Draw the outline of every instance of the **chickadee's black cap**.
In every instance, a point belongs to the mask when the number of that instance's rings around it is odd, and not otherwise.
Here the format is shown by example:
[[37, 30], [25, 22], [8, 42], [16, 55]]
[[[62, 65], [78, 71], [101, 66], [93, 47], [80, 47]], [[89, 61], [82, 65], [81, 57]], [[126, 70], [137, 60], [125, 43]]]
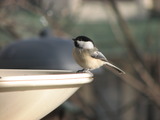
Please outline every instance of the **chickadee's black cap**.
[[92, 41], [93, 42], [91, 39], [85, 36], [78, 36], [78, 37], [71, 39], [75, 41], [77, 40], [82, 41], [87, 41], [85, 42], [89, 41]]

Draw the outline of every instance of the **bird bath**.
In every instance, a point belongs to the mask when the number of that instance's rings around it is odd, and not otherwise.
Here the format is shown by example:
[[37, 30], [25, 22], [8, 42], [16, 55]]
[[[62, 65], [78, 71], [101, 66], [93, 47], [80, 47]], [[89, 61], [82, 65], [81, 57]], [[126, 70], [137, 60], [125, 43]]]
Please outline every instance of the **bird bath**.
[[0, 120], [36, 120], [40, 119], [56, 108], [61, 104], [80, 88], [83, 85], [89, 83], [93, 80], [93, 75], [88, 73], [75, 73], [70, 71], [56, 70], [33, 70], [7, 69], [0, 69]]

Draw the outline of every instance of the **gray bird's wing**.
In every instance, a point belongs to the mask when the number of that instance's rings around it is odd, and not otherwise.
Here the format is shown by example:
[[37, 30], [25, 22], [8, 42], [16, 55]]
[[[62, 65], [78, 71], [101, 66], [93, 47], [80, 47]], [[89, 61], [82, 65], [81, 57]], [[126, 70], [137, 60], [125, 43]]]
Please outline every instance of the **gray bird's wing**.
[[99, 51], [94, 51], [91, 53], [91, 57], [96, 58], [94, 59], [99, 59], [106, 62], [108, 61], [106, 57]]

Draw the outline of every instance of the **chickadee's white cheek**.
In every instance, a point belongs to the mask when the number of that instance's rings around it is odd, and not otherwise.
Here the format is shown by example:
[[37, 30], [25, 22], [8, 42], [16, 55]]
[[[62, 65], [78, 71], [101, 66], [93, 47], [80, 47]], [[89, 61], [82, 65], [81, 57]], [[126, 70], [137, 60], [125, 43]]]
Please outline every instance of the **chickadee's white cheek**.
[[92, 42], [86, 42], [84, 46], [84, 48], [86, 48], [90, 49], [94, 48], [94, 46]]
[[81, 47], [85, 49], [90, 49], [94, 48], [94, 47], [93, 43], [89, 41], [87, 42], [82, 41], [78, 41], [78, 43], [80, 46]]

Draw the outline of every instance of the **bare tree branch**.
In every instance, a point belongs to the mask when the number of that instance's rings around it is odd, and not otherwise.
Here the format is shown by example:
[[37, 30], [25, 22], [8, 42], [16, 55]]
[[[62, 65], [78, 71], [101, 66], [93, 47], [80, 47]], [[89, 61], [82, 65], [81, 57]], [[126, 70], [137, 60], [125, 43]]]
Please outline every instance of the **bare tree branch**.
[[[132, 35], [130, 30], [126, 22], [123, 18], [120, 12], [119, 11], [116, 3], [115, 0], [109, 0], [114, 11], [116, 15], [120, 26], [125, 38], [126, 46], [128, 49], [129, 54], [135, 62], [134, 63], [134, 67], [136, 71], [145, 83], [148, 86], [144, 87], [145, 85], [140, 84], [138, 81], [131, 76], [128, 75], [120, 77], [122, 78], [129, 83], [130, 82], [126, 79], [132, 79], [133, 81], [134, 82], [130, 83], [135, 88], [147, 95], [151, 99], [160, 107], [160, 93], [158, 91], [160, 90], [160, 86], [156, 84], [155, 84], [154, 80], [148, 71], [146, 70], [147, 66], [141, 55], [138, 50], [138, 49], [133, 41], [135, 41], [133, 36]], [[137, 85], [142, 87], [142, 89], [140, 89], [140, 87], [135, 86]], [[142, 90], [145, 88], [146, 91]]]

